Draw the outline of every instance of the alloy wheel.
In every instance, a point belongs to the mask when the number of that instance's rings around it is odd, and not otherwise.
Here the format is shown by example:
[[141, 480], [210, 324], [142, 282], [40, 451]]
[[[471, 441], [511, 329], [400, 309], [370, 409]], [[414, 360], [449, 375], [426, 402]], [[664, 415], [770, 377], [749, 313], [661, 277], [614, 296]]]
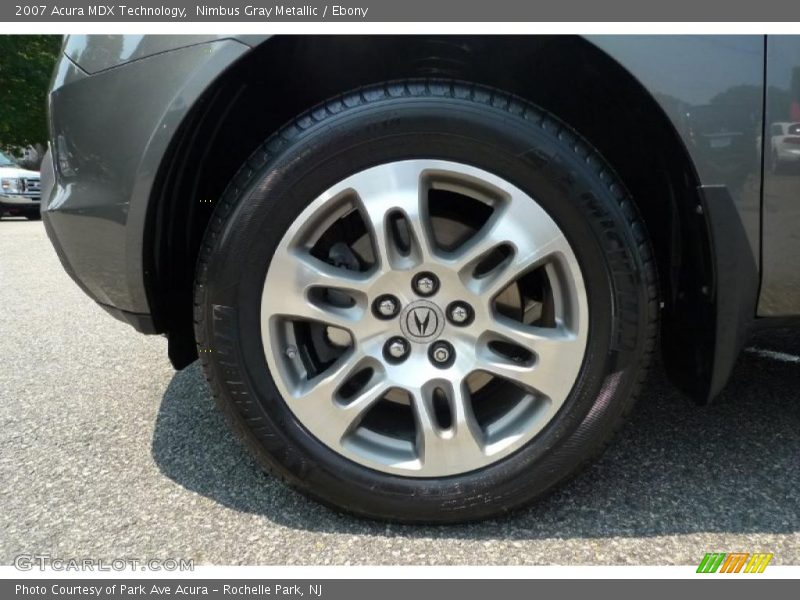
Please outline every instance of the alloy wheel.
[[269, 265], [261, 301], [261, 333], [267, 363], [283, 399], [301, 424], [330, 449], [368, 468], [409, 477], [440, 477], [468, 472], [497, 462], [525, 445], [546, 427], [567, 399], [581, 368], [587, 345], [588, 305], [582, 275], [574, 252], [558, 225], [532, 197], [502, 178], [472, 166], [440, 160], [406, 160], [375, 166], [346, 178], [317, 197], [286, 231]]

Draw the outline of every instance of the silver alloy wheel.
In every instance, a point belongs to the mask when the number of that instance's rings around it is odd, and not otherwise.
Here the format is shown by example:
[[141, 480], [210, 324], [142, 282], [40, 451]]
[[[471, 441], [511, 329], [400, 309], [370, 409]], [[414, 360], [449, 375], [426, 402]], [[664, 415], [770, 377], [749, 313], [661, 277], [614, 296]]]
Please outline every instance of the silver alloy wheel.
[[[440, 160], [407, 160], [380, 165], [352, 175], [321, 194], [297, 218], [281, 240], [269, 265], [261, 301], [261, 334], [268, 367], [286, 404], [306, 429], [335, 452], [371, 469], [412, 477], [440, 477], [468, 472], [494, 463], [524, 446], [546, 426], [565, 402], [579, 374], [586, 349], [589, 314], [584, 283], [576, 256], [558, 226], [533, 198], [510, 183], [490, 173], [468, 165]], [[429, 198], [433, 190], [447, 190], [491, 207], [490, 215], [465, 242], [447, 249], [438, 244]], [[363, 220], [373, 260], [362, 269], [323, 260], [312, 251], [333, 223], [355, 213]], [[552, 318], [547, 325], [511, 318], [498, 308], [497, 297], [535, 271], [546, 279]], [[513, 385], [519, 392], [506, 410], [479, 419], [475, 396], [484, 393], [474, 382], [481, 378]], [[341, 352], [329, 362], [315, 360], [302, 324], [322, 324]], [[378, 426], [370, 425], [369, 413], [389, 401], [409, 407], [413, 429], [394, 432], [391, 417]], [[400, 300], [400, 313], [388, 320], [372, 310], [377, 298], [390, 295]], [[470, 306], [472, 319], [466, 326], [448, 321], [446, 307], [457, 302]], [[384, 351], [388, 340], [399, 337], [410, 341], [410, 352], [401, 360], [395, 360]], [[421, 273], [435, 275], [439, 288], [431, 295], [422, 297], [412, 281]], [[453, 350], [448, 362], [436, 365], [428, 351], [437, 339], [449, 343]], [[398, 219], [405, 234], [397, 234]], [[503, 350], [513, 346], [515, 355]], [[498, 252], [499, 260], [487, 260]]]

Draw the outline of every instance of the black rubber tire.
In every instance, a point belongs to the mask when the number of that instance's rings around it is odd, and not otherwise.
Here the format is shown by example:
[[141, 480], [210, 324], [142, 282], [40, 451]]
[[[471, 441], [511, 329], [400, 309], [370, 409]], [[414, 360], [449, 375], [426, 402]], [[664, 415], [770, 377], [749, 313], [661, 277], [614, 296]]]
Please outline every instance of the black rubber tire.
[[[327, 505], [362, 516], [408, 522], [446, 523], [481, 519], [516, 509], [547, 492], [600, 453], [632, 407], [654, 348], [657, 329], [657, 287], [653, 257], [646, 230], [624, 188], [603, 158], [567, 125], [528, 102], [496, 90], [460, 82], [407, 81], [382, 84], [344, 94], [304, 113], [272, 136], [247, 160], [220, 200], [207, 231], [198, 264], [195, 294], [196, 339], [203, 367], [214, 396], [238, 434], [266, 470]], [[539, 435], [513, 455], [480, 470], [444, 478], [412, 479], [371, 470], [342, 457], [317, 440], [297, 421], [280, 396], [268, 370], [259, 333], [260, 296], [271, 255], [289, 225], [319, 193], [351, 174], [380, 163], [413, 158], [445, 159], [471, 164], [499, 175], [529, 193], [550, 213], [570, 241], [581, 265], [589, 300], [590, 327], [588, 347], [579, 378], [560, 412]]]

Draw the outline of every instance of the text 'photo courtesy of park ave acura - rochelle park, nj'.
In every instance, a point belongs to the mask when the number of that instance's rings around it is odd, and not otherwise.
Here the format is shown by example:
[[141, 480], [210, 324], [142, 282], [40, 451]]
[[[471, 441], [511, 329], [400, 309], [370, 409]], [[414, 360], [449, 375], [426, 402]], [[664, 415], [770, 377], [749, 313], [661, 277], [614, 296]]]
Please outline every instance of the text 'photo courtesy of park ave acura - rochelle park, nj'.
[[25, 5], [0, 37], [0, 366], [0, 586], [16, 597], [219, 596], [342, 597], [433, 593], [423, 584], [519, 594], [530, 577], [585, 593], [584, 586], [652, 584], [671, 597], [687, 588], [756, 579], [770, 585], [800, 576], [800, 268], [800, 38], [790, 22], [687, 22], [543, 23], [522, 8], [501, 3], [482, 21], [470, 5], [440, 20], [440, 0], [418, 24], [398, 6], [176, 4], [98, 6], [71, 2], [71, 15]]

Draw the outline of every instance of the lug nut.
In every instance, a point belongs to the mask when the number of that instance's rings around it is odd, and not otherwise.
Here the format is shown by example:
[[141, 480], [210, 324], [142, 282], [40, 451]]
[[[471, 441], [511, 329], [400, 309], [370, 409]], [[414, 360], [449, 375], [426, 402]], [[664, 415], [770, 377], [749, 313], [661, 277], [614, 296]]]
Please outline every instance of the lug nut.
[[412, 281], [412, 285], [416, 293], [425, 297], [432, 296], [438, 290], [439, 284], [438, 280], [434, 274], [428, 272], [424, 272], [416, 275]]
[[452, 345], [445, 341], [437, 341], [429, 347], [429, 357], [436, 367], [446, 367], [452, 364], [455, 358], [455, 351]]
[[470, 324], [474, 317], [473, 311], [469, 305], [464, 302], [458, 301], [450, 303], [447, 309], [447, 313], [448, 317], [453, 324], [460, 326], [464, 326]]
[[389, 346], [388, 350], [390, 355], [395, 358], [400, 358], [404, 356], [406, 352], [406, 347], [404, 343], [400, 341], [393, 341]]
[[396, 311], [396, 304], [393, 300], [389, 299], [385, 299], [380, 302], [379, 307], [379, 312], [383, 315], [388, 317], [394, 315]]
[[387, 341], [384, 351], [388, 359], [396, 362], [404, 359], [407, 355], [409, 351], [409, 343], [404, 338], [394, 337]]
[[451, 318], [454, 322], [461, 323], [465, 322], [468, 317], [468, 312], [464, 307], [458, 306], [453, 309], [450, 314]]
[[431, 277], [422, 277], [417, 280], [417, 290], [421, 293], [426, 295], [431, 293], [434, 288], [434, 283]]
[[373, 305], [375, 314], [381, 318], [389, 319], [395, 316], [399, 311], [400, 303], [396, 298], [390, 295], [383, 295], [376, 299]]

